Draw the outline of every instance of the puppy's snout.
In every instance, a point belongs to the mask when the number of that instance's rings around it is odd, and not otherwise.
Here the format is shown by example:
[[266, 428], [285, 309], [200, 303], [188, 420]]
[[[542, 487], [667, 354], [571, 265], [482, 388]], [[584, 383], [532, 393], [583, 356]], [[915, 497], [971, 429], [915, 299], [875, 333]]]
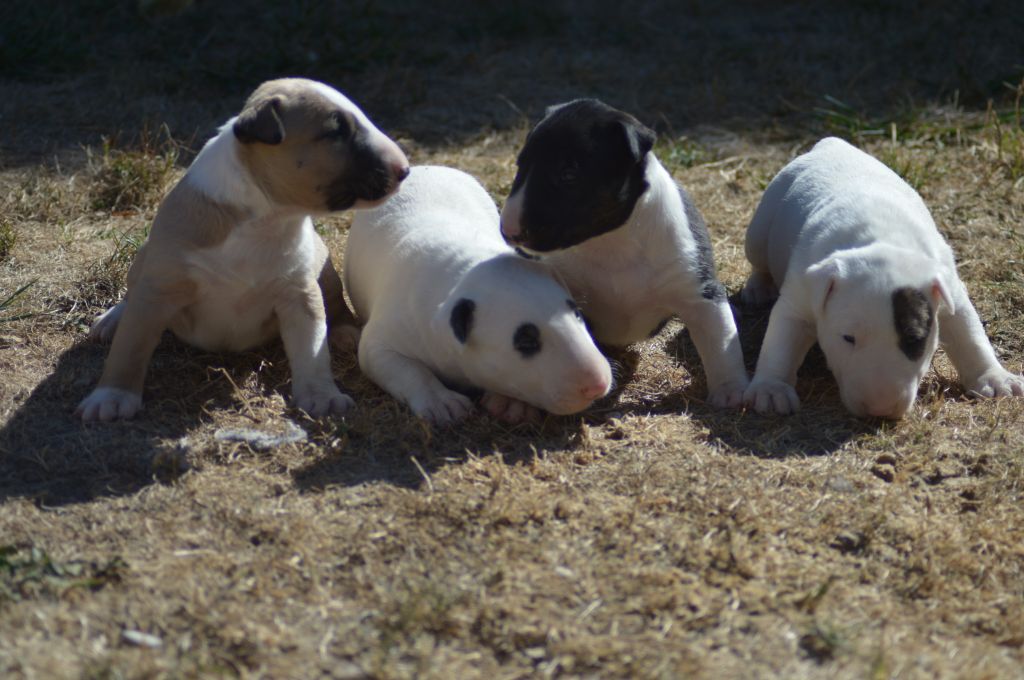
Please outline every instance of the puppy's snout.
[[583, 385], [580, 389], [581, 396], [587, 399], [594, 400], [604, 396], [608, 390], [608, 382], [594, 382], [589, 384]]
[[902, 389], [871, 395], [859, 403], [858, 408], [852, 410], [862, 415], [895, 420], [903, 417], [910, 410], [917, 391]]
[[501, 235], [508, 243], [517, 244], [523, 241], [522, 234], [517, 225], [513, 225], [503, 219], [501, 222]]
[[597, 368], [583, 376], [577, 384], [578, 393], [583, 398], [592, 401], [604, 396], [610, 391], [612, 379], [611, 375], [610, 368], [604, 367], [604, 371]]

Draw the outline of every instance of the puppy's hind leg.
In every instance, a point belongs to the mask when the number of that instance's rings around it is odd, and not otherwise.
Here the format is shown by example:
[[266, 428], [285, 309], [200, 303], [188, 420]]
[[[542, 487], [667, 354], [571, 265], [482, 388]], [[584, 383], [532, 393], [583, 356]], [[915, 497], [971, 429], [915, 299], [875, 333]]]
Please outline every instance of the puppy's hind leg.
[[318, 278], [318, 282], [323, 298], [329, 335], [329, 341], [331, 346], [343, 352], [350, 352], [355, 350], [359, 343], [360, 331], [357, 321], [345, 302], [343, 284], [329, 256], [328, 256]]
[[769, 272], [754, 270], [749, 276], [744, 287], [741, 291], [740, 298], [744, 305], [756, 307], [766, 306], [774, 302], [778, 297], [779, 291]]
[[88, 338], [92, 341], [108, 342], [113, 338], [124, 311], [127, 299], [123, 299], [115, 305], [104, 312], [97, 316], [89, 330]]
[[162, 333], [174, 316], [187, 303], [192, 289], [187, 285], [178, 290], [156, 291], [143, 286], [106, 313], [115, 317], [111, 327], [113, 340], [99, 384], [78, 406], [75, 412], [85, 422], [98, 420], [107, 421], [119, 418], [132, 418], [142, 407], [142, 388], [149, 361]]

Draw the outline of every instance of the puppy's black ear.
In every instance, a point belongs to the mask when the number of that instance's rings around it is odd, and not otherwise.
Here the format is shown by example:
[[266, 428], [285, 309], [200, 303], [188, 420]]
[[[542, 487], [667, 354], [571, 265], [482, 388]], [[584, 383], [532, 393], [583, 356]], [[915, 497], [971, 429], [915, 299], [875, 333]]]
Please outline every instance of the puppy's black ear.
[[452, 309], [450, 317], [450, 325], [457, 340], [461, 343], [465, 344], [472, 327], [475, 307], [475, 301], [465, 298], [460, 298]]
[[259, 142], [271, 145], [277, 145], [283, 141], [285, 134], [284, 126], [279, 115], [281, 97], [272, 97], [254, 105], [246, 107], [238, 116], [233, 126], [233, 131], [237, 139], [244, 144]]
[[656, 139], [656, 133], [638, 121], [634, 120], [625, 123], [626, 132], [631, 153], [636, 161], [643, 159], [652, 148]]

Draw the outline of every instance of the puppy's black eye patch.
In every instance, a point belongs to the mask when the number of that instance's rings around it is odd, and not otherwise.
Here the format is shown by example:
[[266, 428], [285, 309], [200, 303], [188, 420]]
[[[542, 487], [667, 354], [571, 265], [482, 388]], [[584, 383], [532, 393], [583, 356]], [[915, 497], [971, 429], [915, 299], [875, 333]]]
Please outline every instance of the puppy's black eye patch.
[[513, 346], [515, 350], [521, 354], [524, 358], [528, 358], [538, 353], [541, 349], [540, 331], [536, 325], [531, 323], [523, 323], [516, 330], [513, 337]]

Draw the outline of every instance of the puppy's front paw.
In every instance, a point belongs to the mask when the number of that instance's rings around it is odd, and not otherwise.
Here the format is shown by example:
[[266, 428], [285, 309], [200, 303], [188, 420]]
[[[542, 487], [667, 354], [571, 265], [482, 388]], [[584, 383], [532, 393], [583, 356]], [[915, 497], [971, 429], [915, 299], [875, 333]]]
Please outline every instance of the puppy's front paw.
[[996, 367], [987, 371], [974, 380], [967, 382], [964, 386], [970, 396], [986, 398], [1001, 397], [1024, 397], [1024, 378], [1007, 371], [1001, 367]]
[[355, 403], [353, 399], [339, 390], [332, 382], [321, 384], [293, 388], [294, 405], [315, 419], [329, 415], [344, 415], [355, 408]]
[[90, 329], [88, 336], [90, 340], [95, 341], [108, 342], [112, 339], [123, 311], [124, 300], [99, 315], [94, 321]]
[[744, 393], [743, 400], [745, 404], [761, 414], [773, 413], [783, 415], [787, 415], [797, 412], [799, 408], [799, 399], [794, 388], [784, 381], [772, 379], [758, 380], [756, 377]]
[[525, 402], [500, 394], [489, 392], [483, 396], [481, 403], [491, 416], [510, 424], [516, 424], [524, 422], [540, 422], [543, 411]]
[[461, 420], [470, 414], [474, 409], [472, 401], [464, 395], [447, 389], [442, 388], [420, 398], [410, 400], [410, 407], [416, 415], [421, 417], [434, 424], [444, 425]]
[[717, 408], [738, 408], [742, 406], [744, 402], [745, 393], [749, 384], [748, 380], [744, 379], [742, 380], [734, 380], [723, 383], [709, 390], [708, 399], [713, 406]]
[[133, 417], [136, 413], [142, 409], [142, 400], [140, 395], [130, 391], [111, 387], [97, 387], [76, 408], [75, 415], [81, 417], [83, 422], [101, 421], [106, 422], [120, 418], [125, 419]]

